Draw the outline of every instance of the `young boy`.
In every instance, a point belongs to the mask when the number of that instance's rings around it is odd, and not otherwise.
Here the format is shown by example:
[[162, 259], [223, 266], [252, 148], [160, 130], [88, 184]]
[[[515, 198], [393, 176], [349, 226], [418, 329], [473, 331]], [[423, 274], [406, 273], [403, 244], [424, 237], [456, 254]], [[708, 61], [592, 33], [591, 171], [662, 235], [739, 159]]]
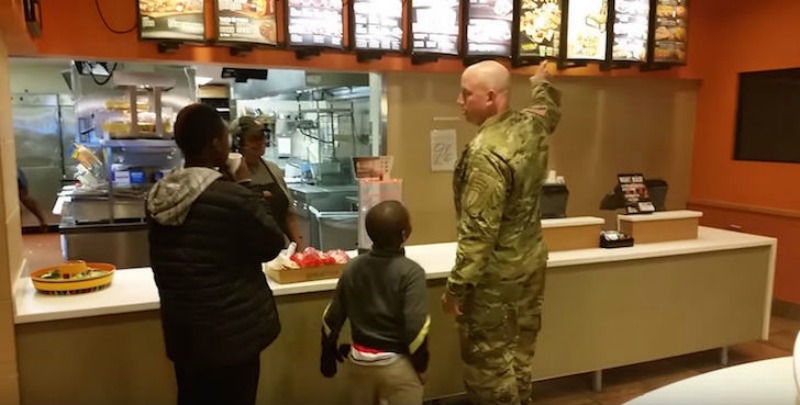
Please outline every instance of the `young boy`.
[[352, 260], [344, 270], [336, 288], [333, 299], [323, 314], [321, 373], [327, 377], [336, 375], [336, 361], [344, 361], [337, 348], [337, 339], [345, 320], [350, 319], [353, 343], [349, 355], [351, 364], [349, 376], [352, 383], [352, 403], [362, 405], [383, 403], [408, 405], [423, 403], [423, 379], [421, 375], [426, 371], [428, 363], [427, 335], [430, 323], [427, 309], [425, 272], [417, 263], [405, 257], [403, 245], [411, 233], [410, 217], [406, 208], [398, 201], [387, 201], [377, 205], [368, 212], [365, 225], [374, 246], [371, 251]]

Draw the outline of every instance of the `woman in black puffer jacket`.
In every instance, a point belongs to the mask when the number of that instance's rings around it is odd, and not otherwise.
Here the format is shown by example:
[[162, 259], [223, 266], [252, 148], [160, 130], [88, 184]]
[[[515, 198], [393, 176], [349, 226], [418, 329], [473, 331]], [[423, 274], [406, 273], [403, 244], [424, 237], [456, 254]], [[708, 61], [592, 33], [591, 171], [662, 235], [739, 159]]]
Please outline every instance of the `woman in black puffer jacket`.
[[[148, 196], [150, 258], [160, 297], [163, 333], [168, 357], [174, 363], [178, 387], [178, 404], [254, 404], [258, 385], [260, 352], [276, 339], [281, 329], [274, 299], [260, 264], [273, 259], [284, 246], [283, 233], [270, 214], [268, 206], [262, 197], [233, 181], [225, 168], [230, 146], [226, 127], [213, 108], [196, 103], [183, 109], [178, 115], [175, 126], [175, 139], [185, 158], [185, 168], [172, 172], [157, 184]], [[246, 173], [237, 173], [238, 177], [247, 177]]]

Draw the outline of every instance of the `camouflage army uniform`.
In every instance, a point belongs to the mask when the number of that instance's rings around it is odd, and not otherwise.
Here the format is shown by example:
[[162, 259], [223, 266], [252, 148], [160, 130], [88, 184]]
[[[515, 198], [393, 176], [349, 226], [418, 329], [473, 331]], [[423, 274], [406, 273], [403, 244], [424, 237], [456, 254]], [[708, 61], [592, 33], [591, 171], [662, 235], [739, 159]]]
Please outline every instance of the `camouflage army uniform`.
[[463, 315], [458, 318], [462, 356], [465, 367], [465, 384], [472, 401], [481, 404], [524, 404], [532, 402], [532, 364], [540, 320], [547, 252], [541, 232], [539, 195], [547, 167], [548, 149], [547, 138], [554, 130], [560, 118], [560, 93], [546, 81], [537, 81], [532, 84], [531, 94], [532, 104], [522, 111], [512, 111], [490, 118], [480, 127], [477, 137], [469, 144], [458, 162], [454, 176], [454, 191], [458, 225], [458, 246], [456, 263], [447, 283], [447, 290], [459, 300]]

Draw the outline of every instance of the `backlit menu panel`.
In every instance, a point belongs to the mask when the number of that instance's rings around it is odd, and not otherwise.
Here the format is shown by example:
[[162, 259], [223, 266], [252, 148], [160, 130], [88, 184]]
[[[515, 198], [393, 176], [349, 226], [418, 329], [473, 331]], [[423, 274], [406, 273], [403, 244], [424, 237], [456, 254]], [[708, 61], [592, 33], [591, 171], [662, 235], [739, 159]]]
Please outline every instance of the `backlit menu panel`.
[[681, 64], [686, 62], [687, 36], [688, 12], [688, 7], [687, 0], [657, 0], [655, 25], [654, 30], [654, 62], [663, 63], [676, 63]]
[[559, 0], [522, 0], [520, 4], [519, 46], [518, 53], [520, 57], [536, 58], [555, 57], [559, 56], [562, 16], [561, 4]]
[[288, 41], [290, 46], [299, 46], [322, 47], [341, 48], [343, 44], [343, 22], [342, 18], [343, 4], [341, 0], [288, 0]]
[[646, 61], [649, 29], [650, 0], [615, 0], [615, 14], [612, 59], [616, 61], [642, 62]]
[[202, 0], [176, 1], [138, 0], [140, 38], [145, 39], [183, 41], [181, 40], [200, 41], [205, 41], [205, 21], [204, 4]]
[[459, 17], [460, 0], [411, 0], [412, 42], [412, 51], [416, 53], [425, 53], [449, 55], [458, 55]]
[[608, 12], [608, 0], [582, 0], [580, 1], [570, 1], [568, 9], [567, 36], [567, 59], [576, 60], [605, 60], [607, 41], [606, 32]]
[[359, 50], [398, 51], [402, 50], [403, 32], [402, 26], [403, 6], [402, 0], [353, 0], [353, 12], [355, 48]]
[[513, 19], [513, 0], [469, 0], [468, 13], [468, 21], [466, 39], [466, 51], [468, 56], [478, 56], [482, 55], [493, 56], [511, 56], [512, 25]]
[[216, 0], [216, 6], [218, 26], [218, 40], [225, 42], [238, 42], [269, 45], [276, 45], [277, 39], [276, 6], [274, 0]]

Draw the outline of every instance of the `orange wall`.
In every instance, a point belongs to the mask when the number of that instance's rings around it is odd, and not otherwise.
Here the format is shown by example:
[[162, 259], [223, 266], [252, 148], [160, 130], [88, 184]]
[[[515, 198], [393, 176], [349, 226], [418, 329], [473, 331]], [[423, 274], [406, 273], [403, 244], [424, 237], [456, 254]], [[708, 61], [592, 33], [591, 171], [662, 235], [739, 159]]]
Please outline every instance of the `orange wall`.
[[[380, 61], [363, 64], [357, 62], [353, 54], [326, 52], [322, 56], [303, 61], [296, 60], [293, 52], [278, 50], [259, 50], [245, 57], [232, 57], [225, 47], [209, 47], [187, 46], [172, 54], [158, 54], [155, 43], [138, 41], [136, 32], [122, 35], [113, 34], [104, 27], [95, 8], [94, 0], [56, 0], [42, 2], [44, 25], [43, 37], [36, 42], [39, 55], [88, 58], [108, 60], [188, 61], [234, 65], [256, 65], [272, 67], [297, 67], [343, 70], [460, 72], [464, 65], [457, 59], [444, 59], [437, 63], [413, 66], [407, 56], [387, 56]], [[136, 20], [135, 11], [135, 0], [99, 0], [107, 21], [115, 30], [124, 30], [133, 26]], [[572, 69], [562, 72], [563, 75], [632, 76], [642, 75], [637, 69], [628, 69], [602, 73], [594, 66], [588, 68]], [[690, 78], [690, 70], [683, 68], [647, 73], [648, 77], [671, 77]], [[534, 68], [519, 69], [518, 73], [532, 73]], [[213, 2], [207, 1], [209, 7]]]
[[9, 54], [22, 54], [34, 52], [36, 49], [27, 31], [24, 18], [24, 14], [21, 0], [0, 0], [0, 32], [6, 48]]
[[[800, 220], [791, 216], [800, 213], [800, 188], [796, 184], [800, 174], [800, 164], [733, 161], [737, 94], [737, 74], [741, 72], [796, 67], [800, 66], [800, 51], [792, 44], [798, 33], [796, 18], [800, 13], [800, 2], [793, 0], [729, 0], [718, 2], [700, 0], [693, 3], [692, 18], [700, 20], [691, 36], [690, 54], [693, 71], [704, 79], [698, 96], [694, 148], [691, 199], [697, 203], [714, 205], [720, 203], [735, 204], [741, 206], [734, 209], [707, 208], [705, 223], [725, 227], [745, 224], [744, 231], [779, 237], [778, 269], [775, 288], [776, 298], [800, 304], [800, 251], [796, 248], [800, 242]], [[755, 214], [749, 211], [757, 210], [773, 209], [773, 214]]]
[[[746, 162], [733, 160], [737, 91], [737, 76], [738, 72], [796, 67], [800, 66], [800, 51], [791, 44], [799, 32], [796, 18], [800, 13], [800, 2], [792, 0], [760, 0], [756, 3], [744, 0], [727, 0], [724, 4], [715, 6], [707, 1], [694, 2], [694, 16], [702, 19], [705, 24], [700, 32], [692, 37], [692, 48], [702, 48], [703, 52], [694, 54], [693, 65], [702, 72], [703, 84], [699, 94], [695, 137], [694, 170], [692, 194], [694, 198], [734, 202], [769, 207], [800, 210], [800, 188], [786, 184], [786, 180], [800, 178], [800, 164]], [[716, 17], [703, 15], [726, 10], [724, 15]]]

